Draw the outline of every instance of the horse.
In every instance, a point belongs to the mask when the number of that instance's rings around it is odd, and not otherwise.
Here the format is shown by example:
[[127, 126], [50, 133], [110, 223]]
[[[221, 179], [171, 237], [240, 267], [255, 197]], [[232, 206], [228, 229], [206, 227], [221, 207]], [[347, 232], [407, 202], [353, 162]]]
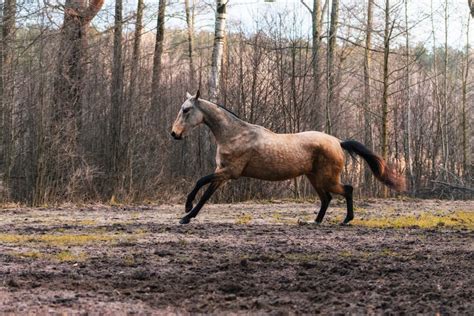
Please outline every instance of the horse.
[[[345, 198], [347, 206], [346, 216], [341, 225], [347, 225], [354, 218], [353, 205], [353, 189], [351, 185], [341, 183], [341, 174], [345, 161], [344, 149], [352, 156], [357, 155], [364, 159], [377, 179], [390, 188], [402, 192], [405, 188], [405, 179], [399, 175], [379, 156], [375, 154], [362, 144], [353, 140], [342, 141], [335, 137], [322, 132], [310, 131], [292, 134], [277, 134], [261, 126], [245, 122], [229, 110], [212, 102], [201, 99], [199, 89], [194, 97], [186, 92], [186, 101], [182, 104], [172, 127], [171, 136], [178, 141], [188, 134], [196, 127], [202, 124], [206, 124], [213, 134], [217, 145], [215, 173], [200, 178], [187, 197], [185, 205], [185, 216], [181, 218], [180, 224], [188, 224], [199, 212], [216, 190], [229, 180], [244, 177], [273, 181], [288, 180], [302, 175], [306, 176], [322, 201], [315, 222], [321, 224], [333, 194], [339, 194]], [[209, 184], [208, 188], [193, 208], [193, 203], [199, 190]]]

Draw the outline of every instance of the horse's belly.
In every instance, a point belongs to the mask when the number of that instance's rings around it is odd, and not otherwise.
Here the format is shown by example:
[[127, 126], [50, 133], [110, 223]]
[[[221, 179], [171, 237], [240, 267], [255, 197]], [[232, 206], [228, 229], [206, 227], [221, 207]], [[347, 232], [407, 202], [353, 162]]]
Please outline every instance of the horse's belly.
[[251, 158], [243, 172], [243, 176], [273, 181], [278, 181], [290, 179], [305, 174], [312, 172], [312, 157], [306, 153], [302, 153], [297, 150], [286, 149], [286, 150], [265, 151], [265, 155], [259, 154], [255, 155]]

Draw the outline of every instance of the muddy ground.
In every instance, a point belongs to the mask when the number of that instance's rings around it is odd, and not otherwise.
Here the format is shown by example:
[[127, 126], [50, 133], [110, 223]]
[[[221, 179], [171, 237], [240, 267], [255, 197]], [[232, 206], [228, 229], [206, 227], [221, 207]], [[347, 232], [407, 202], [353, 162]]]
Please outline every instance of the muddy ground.
[[[354, 314], [406, 313], [474, 315], [474, 265], [473, 202], [398, 200], [356, 200], [356, 217], [360, 220], [347, 228], [336, 224], [345, 214], [343, 201], [334, 201], [321, 227], [311, 223], [316, 205], [278, 202], [260, 204], [208, 205], [192, 223], [184, 227], [176, 224], [184, 209], [182, 205], [140, 206], [65, 206], [54, 208], [6, 208], [0, 211], [0, 314], [44, 313], [53, 312], [75, 314], [172, 314], [176, 313], [279, 314], [349, 313]], [[390, 228], [390, 221], [408, 216], [416, 221], [404, 228]], [[440, 219], [436, 225], [417, 225], [416, 220], [428, 214]], [[388, 221], [388, 227], [373, 228], [363, 222], [374, 218]], [[453, 220], [444, 220], [454, 214], [463, 214]]]

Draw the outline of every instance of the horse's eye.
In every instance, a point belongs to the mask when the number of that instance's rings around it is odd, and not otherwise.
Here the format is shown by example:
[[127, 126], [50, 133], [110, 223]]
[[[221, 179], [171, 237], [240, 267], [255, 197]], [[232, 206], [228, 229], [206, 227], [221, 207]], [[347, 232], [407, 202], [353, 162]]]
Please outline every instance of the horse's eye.
[[184, 114], [188, 113], [190, 110], [190, 108], [184, 108], [183, 111]]

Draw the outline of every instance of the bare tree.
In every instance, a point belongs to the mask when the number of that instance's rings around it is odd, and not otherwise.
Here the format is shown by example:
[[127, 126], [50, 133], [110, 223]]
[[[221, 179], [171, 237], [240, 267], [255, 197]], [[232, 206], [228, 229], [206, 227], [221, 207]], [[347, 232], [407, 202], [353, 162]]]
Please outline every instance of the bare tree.
[[225, 29], [226, 21], [226, 12], [227, 4], [228, 0], [216, 0], [216, 8], [215, 29], [214, 40], [211, 63], [211, 70], [209, 82], [209, 96], [211, 101], [217, 102], [218, 95], [219, 89], [219, 83], [224, 46]]
[[3, 167], [4, 179], [4, 185], [9, 186], [13, 151], [13, 107], [15, 101], [14, 94], [15, 89], [14, 74], [15, 43], [16, 31], [16, 15], [17, 7], [16, 0], [6, 0], [3, 5], [2, 26], [2, 41], [0, 49], [0, 89], [2, 121]]
[[159, 4], [157, 22], [157, 27], [155, 45], [153, 59], [152, 91], [152, 102], [151, 106], [154, 111], [156, 116], [163, 108], [160, 103], [161, 87], [160, 85], [162, 73], [162, 56], [163, 52], [164, 32], [165, 20], [166, 0], [160, 0]]
[[[320, 69], [321, 59], [320, 52], [321, 48], [322, 26], [322, 15], [321, 0], [313, 0], [313, 10], [302, 0], [301, 3], [310, 11], [312, 18], [312, 55], [313, 77], [313, 94], [314, 92], [313, 106], [311, 110], [311, 118], [314, 122], [314, 126], [317, 130], [321, 129], [322, 124], [321, 115], [323, 111], [323, 107], [321, 105], [322, 101], [320, 88], [321, 86], [320, 82], [321, 76]], [[325, 5], [328, 3], [326, 1]]]
[[469, 71], [470, 67], [470, 48], [469, 37], [470, 17], [468, 17], [467, 22], [466, 40], [465, 51], [464, 64], [462, 76], [462, 147], [463, 175], [467, 177], [469, 174], [469, 148], [469, 144], [468, 140], [469, 130], [468, 117], [469, 109], [467, 99]]
[[[373, 19], [373, 0], [368, 0], [367, 9], [366, 34], [366, 38], [364, 52], [364, 121], [365, 125], [364, 140], [365, 144], [370, 148], [373, 148], [372, 123], [370, 111], [371, 107], [371, 74], [370, 70], [371, 62], [371, 55]], [[367, 168], [365, 168], [364, 177], [364, 183], [371, 183], [371, 171]]]
[[406, 0], [405, 3], [405, 37], [406, 41], [405, 54], [405, 71], [406, 107], [405, 130], [404, 140], [405, 146], [405, 155], [406, 173], [408, 180], [409, 185], [411, 190], [413, 178], [413, 173], [411, 159], [411, 94], [410, 71], [410, 54], [409, 35], [408, 12], [408, 1]]
[[388, 154], [388, 102], [389, 94], [388, 90], [389, 86], [389, 67], [390, 45], [391, 33], [393, 25], [390, 22], [390, 0], [385, 0], [385, 19], [384, 36], [383, 71], [383, 85], [382, 106], [382, 110], [381, 117], [382, 121], [381, 134], [381, 152], [383, 159], [387, 160]]
[[325, 113], [326, 117], [326, 132], [331, 134], [332, 130], [331, 113], [331, 106], [333, 106], [334, 98], [335, 94], [336, 76], [334, 64], [335, 62], [335, 53], [336, 47], [337, 33], [339, 14], [339, 0], [333, 0], [331, 10], [331, 17], [329, 35], [328, 60], [327, 58], [328, 68], [328, 74], [327, 83], [328, 87]]
[[194, 0], [191, 0], [191, 6], [189, 0], [185, 0], [185, 8], [187, 28], [188, 46], [189, 70], [189, 84], [190, 88], [194, 88], [195, 82], [195, 75], [196, 77], [194, 62], [194, 27]]
[[[111, 95], [110, 128], [110, 141], [109, 174], [117, 177], [121, 177], [121, 161], [123, 157], [121, 150], [122, 109], [123, 93], [123, 82], [122, 59], [122, 13], [123, 7], [122, 0], [115, 0], [115, 13], [114, 34], [112, 70]], [[116, 185], [119, 181], [111, 181], [112, 185]]]

